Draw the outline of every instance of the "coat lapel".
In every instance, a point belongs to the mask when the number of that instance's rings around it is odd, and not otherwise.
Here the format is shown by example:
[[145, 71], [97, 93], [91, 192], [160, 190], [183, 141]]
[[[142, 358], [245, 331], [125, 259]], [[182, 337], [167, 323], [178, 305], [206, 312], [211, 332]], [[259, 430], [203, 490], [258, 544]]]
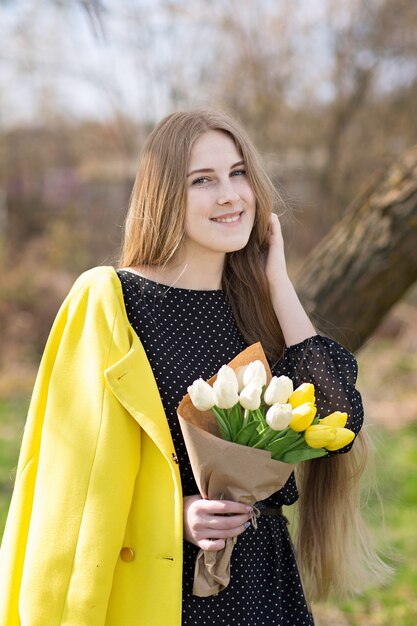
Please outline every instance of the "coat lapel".
[[165, 456], [171, 458], [175, 451], [169, 427], [155, 379], [149, 362], [144, 349], [138, 337], [134, 335], [131, 348], [127, 354], [105, 371], [105, 377], [109, 386], [117, 398], [146, 432]]

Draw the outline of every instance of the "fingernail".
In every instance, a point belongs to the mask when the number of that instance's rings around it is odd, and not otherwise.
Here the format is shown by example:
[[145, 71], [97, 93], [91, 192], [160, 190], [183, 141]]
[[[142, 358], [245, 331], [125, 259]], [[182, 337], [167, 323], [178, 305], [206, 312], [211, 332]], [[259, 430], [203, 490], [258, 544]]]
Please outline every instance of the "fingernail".
[[244, 525], [245, 529], [247, 529], [251, 526], [251, 522], [249, 521], [247, 521]]
[[253, 511], [252, 510], [252, 506], [247, 505], [246, 507], [246, 511], [249, 512]]

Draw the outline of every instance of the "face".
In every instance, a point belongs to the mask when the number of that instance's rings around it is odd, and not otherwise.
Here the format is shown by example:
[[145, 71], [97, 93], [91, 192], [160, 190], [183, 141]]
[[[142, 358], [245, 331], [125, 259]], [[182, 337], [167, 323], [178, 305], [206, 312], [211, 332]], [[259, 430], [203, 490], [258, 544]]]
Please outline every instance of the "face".
[[208, 131], [199, 137], [192, 147], [186, 185], [186, 225], [185, 250], [186, 254], [196, 254], [200, 256], [204, 253], [223, 254], [241, 249], [247, 245], [254, 223], [256, 200], [247, 178], [245, 167], [242, 157], [234, 142], [226, 133], [219, 131]]

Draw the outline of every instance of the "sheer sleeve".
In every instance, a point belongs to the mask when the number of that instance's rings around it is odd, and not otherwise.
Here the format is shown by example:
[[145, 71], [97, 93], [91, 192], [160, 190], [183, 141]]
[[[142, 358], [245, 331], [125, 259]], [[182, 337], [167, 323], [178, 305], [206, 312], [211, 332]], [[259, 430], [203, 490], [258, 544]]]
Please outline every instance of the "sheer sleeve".
[[[356, 359], [349, 351], [335, 341], [320, 335], [316, 335], [286, 349], [283, 358], [272, 366], [272, 373], [277, 376], [285, 375], [292, 379], [295, 387], [304, 382], [310, 382], [315, 385], [316, 395], [316, 402], [319, 416], [323, 417], [336, 410], [345, 411], [348, 415], [347, 428], [351, 429], [357, 435], [363, 423], [363, 407], [360, 394], [356, 387], [357, 372], [358, 372]], [[351, 448], [352, 443], [342, 449], [333, 454], [346, 452]]]

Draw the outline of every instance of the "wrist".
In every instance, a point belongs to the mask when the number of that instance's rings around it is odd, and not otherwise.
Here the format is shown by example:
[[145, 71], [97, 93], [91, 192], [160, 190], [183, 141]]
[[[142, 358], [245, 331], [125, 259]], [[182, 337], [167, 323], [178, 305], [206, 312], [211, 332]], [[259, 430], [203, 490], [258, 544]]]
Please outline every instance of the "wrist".
[[274, 310], [281, 328], [285, 342], [287, 346], [298, 343], [311, 336], [315, 335], [316, 331], [313, 325], [303, 307], [299, 299], [292, 283], [288, 276], [281, 278], [279, 282], [275, 281], [270, 287], [270, 294]]
[[273, 300], [277, 297], [280, 299], [285, 298], [285, 294], [295, 291], [292, 282], [287, 273], [286, 268], [284, 268], [279, 271], [275, 271], [272, 276], [267, 276], [270, 293], [271, 297]]

